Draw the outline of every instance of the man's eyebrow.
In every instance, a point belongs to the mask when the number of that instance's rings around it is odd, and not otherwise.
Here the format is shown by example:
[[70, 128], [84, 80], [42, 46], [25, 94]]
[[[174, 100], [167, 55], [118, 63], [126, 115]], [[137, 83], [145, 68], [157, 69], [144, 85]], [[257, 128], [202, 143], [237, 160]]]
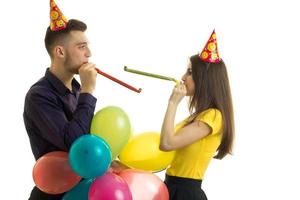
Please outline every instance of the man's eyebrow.
[[89, 43], [87, 42], [80, 42], [75, 45], [87, 45]]

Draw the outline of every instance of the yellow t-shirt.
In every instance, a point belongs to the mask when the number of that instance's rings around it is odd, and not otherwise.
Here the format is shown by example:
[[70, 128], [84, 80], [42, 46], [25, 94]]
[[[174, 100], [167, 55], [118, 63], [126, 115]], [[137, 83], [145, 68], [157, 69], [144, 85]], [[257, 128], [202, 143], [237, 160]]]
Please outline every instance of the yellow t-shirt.
[[[203, 179], [206, 170], [209, 164], [221, 142], [222, 130], [222, 115], [220, 111], [216, 109], [207, 109], [199, 114], [195, 119], [205, 123], [211, 127], [212, 131], [209, 135], [191, 144], [180, 149], [176, 150], [175, 156], [166, 173], [171, 176], [175, 176], [196, 179]], [[187, 119], [176, 125], [175, 132], [177, 132], [188, 123]]]

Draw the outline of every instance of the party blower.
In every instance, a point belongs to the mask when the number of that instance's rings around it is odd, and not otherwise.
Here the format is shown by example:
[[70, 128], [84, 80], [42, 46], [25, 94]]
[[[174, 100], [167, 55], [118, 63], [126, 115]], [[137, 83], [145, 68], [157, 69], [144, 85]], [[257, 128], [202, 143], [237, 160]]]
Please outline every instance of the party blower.
[[101, 69], [96, 68], [97, 73], [117, 83], [135, 92], [139, 93], [143, 90], [141, 88], [137, 89], [130, 85], [110, 75], [100, 70]]
[[125, 71], [137, 74], [146, 76], [155, 78], [165, 80], [172, 81], [176, 83], [177, 84], [180, 82], [174, 78], [166, 76], [156, 74], [152, 73], [145, 72], [137, 70], [131, 69], [130, 69], [126, 66], [124, 66], [124, 71]]

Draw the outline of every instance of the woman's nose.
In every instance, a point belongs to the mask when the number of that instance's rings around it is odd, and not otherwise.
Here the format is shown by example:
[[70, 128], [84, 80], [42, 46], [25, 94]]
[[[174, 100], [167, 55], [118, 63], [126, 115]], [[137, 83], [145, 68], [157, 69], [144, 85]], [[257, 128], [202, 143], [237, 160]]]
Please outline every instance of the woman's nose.
[[184, 83], [186, 76], [186, 75], [183, 75], [181, 79]]

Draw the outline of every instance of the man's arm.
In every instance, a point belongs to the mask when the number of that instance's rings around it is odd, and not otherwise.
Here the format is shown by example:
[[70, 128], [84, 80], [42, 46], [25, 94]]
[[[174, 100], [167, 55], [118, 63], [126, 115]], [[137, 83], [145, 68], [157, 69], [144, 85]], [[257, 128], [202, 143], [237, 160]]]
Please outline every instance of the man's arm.
[[30, 119], [35, 125], [37, 127], [38, 131], [42, 137], [54, 145], [63, 150], [68, 151], [73, 141], [82, 135], [89, 133], [91, 121], [93, 116], [96, 103], [96, 98], [90, 94], [86, 93], [81, 93], [79, 97], [78, 104], [73, 114], [73, 118], [69, 121], [66, 117], [62, 106], [54, 94], [49, 93], [45, 96], [37, 90], [44, 88], [39, 88], [27, 96], [26, 101], [26, 113]]

